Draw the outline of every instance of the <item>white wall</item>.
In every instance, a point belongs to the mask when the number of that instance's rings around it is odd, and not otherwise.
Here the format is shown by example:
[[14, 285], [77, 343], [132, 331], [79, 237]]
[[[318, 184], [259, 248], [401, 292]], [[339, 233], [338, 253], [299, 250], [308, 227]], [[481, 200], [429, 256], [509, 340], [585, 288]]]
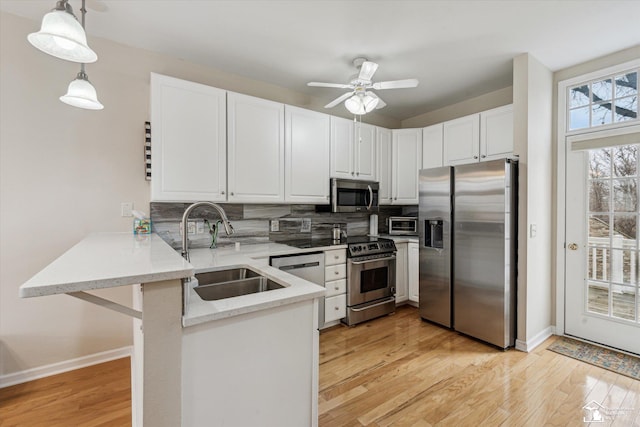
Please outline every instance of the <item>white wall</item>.
[[[514, 58], [514, 84], [513, 88], [514, 110], [514, 135], [515, 151], [520, 155], [518, 271], [518, 348], [529, 349], [536, 345], [551, 332], [552, 308], [552, 259], [550, 250], [552, 246], [552, 125], [553, 103], [553, 73], [528, 53]], [[537, 230], [534, 237], [530, 232], [532, 224]]]
[[411, 128], [424, 127], [435, 124], [480, 112], [512, 103], [513, 95], [513, 87], [510, 86], [505, 88], [476, 97], [429, 112], [401, 121], [401, 128]]
[[[7, 375], [63, 361], [131, 345], [131, 320], [127, 317], [65, 295], [25, 299], [18, 298], [18, 287], [91, 231], [127, 231], [131, 229], [131, 218], [120, 218], [120, 202], [133, 201], [136, 208], [149, 212], [149, 184], [144, 178], [143, 156], [144, 122], [149, 119], [149, 73], [153, 71], [218, 87], [316, 110], [323, 111], [322, 102], [296, 92], [139, 49], [131, 48], [101, 39], [89, 39], [90, 44], [99, 56], [98, 62], [87, 66], [88, 74], [106, 108], [102, 111], [87, 111], [67, 106], [58, 100], [79, 70], [79, 66], [44, 54], [29, 45], [25, 36], [39, 28], [39, 23], [0, 12], [0, 385]], [[101, 295], [130, 305], [131, 288], [101, 291]], [[366, 115], [368, 122], [388, 127], [399, 127], [399, 121], [374, 114]], [[338, 109], [331, 114], [342, 114]]]

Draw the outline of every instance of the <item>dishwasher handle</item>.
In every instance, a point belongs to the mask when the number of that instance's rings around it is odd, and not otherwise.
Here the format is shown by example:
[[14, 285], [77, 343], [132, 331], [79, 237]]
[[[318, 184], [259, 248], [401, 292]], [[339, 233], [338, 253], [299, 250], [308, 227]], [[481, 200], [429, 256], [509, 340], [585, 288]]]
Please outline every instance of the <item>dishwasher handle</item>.
[[317, 262], [312, 262], [308, 263], [304, 263], [291, 265], [284, 265], [278, 268], [281, 270], [286, 271], [299, 269], [304, 268], [319, 267], [321, 263]]

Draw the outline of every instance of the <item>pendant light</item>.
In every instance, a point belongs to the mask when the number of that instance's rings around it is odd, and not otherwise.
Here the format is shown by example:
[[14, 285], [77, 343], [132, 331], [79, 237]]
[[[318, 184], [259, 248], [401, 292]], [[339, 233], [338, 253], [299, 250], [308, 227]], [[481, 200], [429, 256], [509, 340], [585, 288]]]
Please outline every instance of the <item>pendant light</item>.
[[53, 10], [45, 15], [43, 19], [40, 31], [36, 33], [32, 33], [28, 35], [28, 41], [36, 48], [52, 56], [73, 62], [86, 63], [91, 63], [97, 61], [97, 55], [87, 44], [86, 34], [83, 25], [81, 26], [74, 14], [67, 0], [59, 0]]
[[[105, 107], [97, 100], [97, 94], [95, 89], [88, 79], [88, 76], [85, 71], [85, 64], [81, 63], [81, 69], [76, 78], [69, 84], [67, 93], [59, 98], [62, 102], [75, 107], [93, 110], [100, 110]], [[84, 30], [85, 22], [85, 16], [86, 12], [85, 5], [85, 0], [82, 0], [82, 6], [81, 10], [82, 16], [82, 27]]]

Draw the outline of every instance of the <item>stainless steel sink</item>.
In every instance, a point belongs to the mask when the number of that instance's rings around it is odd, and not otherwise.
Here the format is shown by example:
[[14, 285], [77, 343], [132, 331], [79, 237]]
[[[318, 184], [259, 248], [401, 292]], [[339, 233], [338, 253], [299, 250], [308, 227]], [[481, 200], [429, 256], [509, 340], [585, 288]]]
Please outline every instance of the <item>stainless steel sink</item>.
[[206, 272], [196, 274], [195, 276], [198, 281], [198, 286], [193, 288], [198, 295], [205, 301], [216, 300], [234, 297], [283, 288], [284, 286], [248, 268], [238, 268], [234, 269]]

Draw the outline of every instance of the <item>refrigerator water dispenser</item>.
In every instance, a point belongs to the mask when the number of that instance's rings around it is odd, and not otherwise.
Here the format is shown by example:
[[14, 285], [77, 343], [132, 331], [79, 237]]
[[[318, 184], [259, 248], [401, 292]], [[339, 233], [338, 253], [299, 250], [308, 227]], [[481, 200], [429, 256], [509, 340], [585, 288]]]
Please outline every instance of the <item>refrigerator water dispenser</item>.
[[425, 247], [438, 248], [443, 248], [443, 220], [430, 219], [426, 219], [424, 228], [425, 232], [424, 240], [425, 244]]

